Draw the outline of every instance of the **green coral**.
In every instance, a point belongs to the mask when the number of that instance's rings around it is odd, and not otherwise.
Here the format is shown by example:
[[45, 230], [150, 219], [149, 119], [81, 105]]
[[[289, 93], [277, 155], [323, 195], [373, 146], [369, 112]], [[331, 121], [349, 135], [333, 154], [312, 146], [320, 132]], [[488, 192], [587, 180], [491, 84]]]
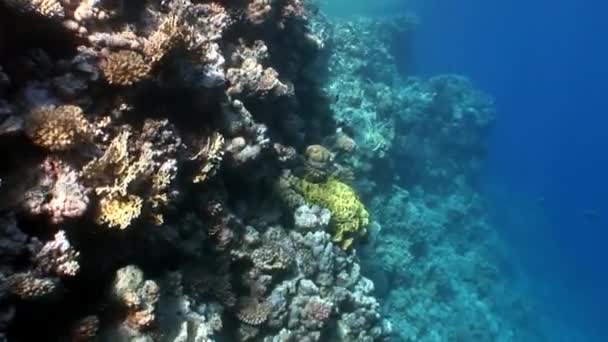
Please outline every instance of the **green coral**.
[[312, 183], [303, 179], [295, 178], [292, 184], [295, 190], [303, 196], [306, 202], [322, 206], [330, 210], [332, 214], [331, 223], [333, 231], [333, 240], [338, 243], [344, 249], [348, 249], [352, 244], [355, 238], [366, 234], [366, 228], [369, 223], [369, 215], [363, 203], [361, 202], [356, 193], [350, 186], [335, 179], [330, 179], [323, 183]]

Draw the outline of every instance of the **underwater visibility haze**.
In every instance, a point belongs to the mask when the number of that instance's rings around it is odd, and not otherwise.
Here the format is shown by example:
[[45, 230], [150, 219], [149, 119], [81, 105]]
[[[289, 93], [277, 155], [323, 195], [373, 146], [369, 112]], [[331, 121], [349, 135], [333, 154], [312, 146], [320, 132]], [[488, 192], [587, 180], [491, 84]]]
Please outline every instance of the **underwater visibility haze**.
[[605, 81], [608, 77], [605, 15], [608, 6], [587, 1], [529, 1], [367, 0], [0, 0], [0, 342], [27, 341], [250, 342], [607, 342], [608, 277], [607, 182]]

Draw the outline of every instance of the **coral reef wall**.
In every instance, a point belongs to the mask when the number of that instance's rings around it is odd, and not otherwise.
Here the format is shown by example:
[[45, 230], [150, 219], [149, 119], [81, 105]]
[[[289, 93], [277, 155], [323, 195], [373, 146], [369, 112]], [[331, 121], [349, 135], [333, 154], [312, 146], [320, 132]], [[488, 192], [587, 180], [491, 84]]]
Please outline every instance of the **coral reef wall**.
[[413, 32], [417, 21], [412, 15], [378, 20], [330, 20], [309, 0], [0, 0], [0, 285], [0, 341], [367, 341], [495, 340], [498, 332], [517, 341], [519, 335], [488, 301], [506, 290], [497, 285], [500, 256], [489, 248], [492, 230], [484, 221], [482, 200], [472, 187], [483, 153], [483, 135], [493, 118], [492, 100], [472, 88], [467, 79], [450, 75], [424, 80], [407, 76], [407, 54], [398, 46]]
[[[383, 341], [391, 338], [391, 324], [380, 315], [380, 305], [373, 295], [374, 284], [362, 275], [354, 246], [364, 238], [369, 221], [367, 209], [350, 183], [354, 173], [334, 161], [334, 147], [322, 145], [337, 131], [330, 98], [323, 89], [331, 49], [311, 18], [320, 15], [313, 4], [299, 0], [247, 0], [213, 1], [165, 0], [133, 1], [1, 0], [0, 5], [0, 259], [0, 340], [139, 341]], [[354, 149], [354, 141], [342, 136], [341, 149]]]

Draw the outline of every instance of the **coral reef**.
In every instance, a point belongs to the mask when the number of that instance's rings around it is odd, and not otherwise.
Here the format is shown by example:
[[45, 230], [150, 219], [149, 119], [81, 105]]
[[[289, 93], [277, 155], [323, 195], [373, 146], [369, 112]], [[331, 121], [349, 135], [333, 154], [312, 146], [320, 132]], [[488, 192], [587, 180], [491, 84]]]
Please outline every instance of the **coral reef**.
[[305, 201], [311, 204], [323, 206], [331, 212], [331, 220], [330, 222], [334, 241], [340, 244], [344, 249], [348, 249], [353, 243], [356, 237], [364, 236], [369, 222], [369, 214], [365, 207], [360, 201], [357, 195], [351, 187], [335, 179], [330, 179], [322, 183], [313, 183], [306, 180], [295, 177], [291, 177], [288, 181], [293, 189], [303, 197]]
[[[483, 136], [493, 117], [492, 100], [475, 90], [468, 79], [452, 75], [421, 79], [409, 76], [398, 46], [414, 30], [414, 18], [328, 20], [312, 0], [202, 1], [180, 0], [106, 1], [0, 0], [0, 295], [0, 340], [14, 341], [309, 341], [363, 341], [494, 340], [499, 330], [517, 340], [521, 335], [497, 313], [509, 304], [492, 308], [487, 298], [500, 296], [499, 256], [491, 251], [491, 227], [487, 224], [481, 199], [472, 186], [483, 153]], [[468, 319], [470, 330], [453, 328]]]

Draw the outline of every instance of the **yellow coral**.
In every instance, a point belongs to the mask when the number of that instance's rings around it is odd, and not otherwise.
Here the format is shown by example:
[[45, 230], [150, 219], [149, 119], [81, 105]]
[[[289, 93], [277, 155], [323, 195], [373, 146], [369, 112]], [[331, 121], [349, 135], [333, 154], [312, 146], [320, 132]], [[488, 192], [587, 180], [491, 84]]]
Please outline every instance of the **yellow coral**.
[[84, 116], [82, 109], [80, 107], [71, 105], [63, 105], [61, 106], [44, 106], [33, 109], [27, 116], [25, 127], [25, 131], [28, 137], [37, 145], [45, 148], [51, 151], [62, 151], [67, 150], [73, 147], [78, 143], [86, 139], [90, 133], [90, 125]]
[[179, 43], [185, 39], [188, 27], [180, 24], [178, 15], [168, 15], [159, 26], [158, 30], [147, 38], [144, 47], [144, 54], [151, 63], [157, 63], [171, 50], [176, 47]]
[[96, 220], [97, 224], [106, 224], [110, 227], [118, 227], [121, 229], [126, 229], [131, 223], [135, 219], [141, 214], [142, 204], [142, 200], [140, 197], [133, 195], [128, 195], [124, 197], [119, 197], [109, 196], [102, 199], [99, 204]]
[[117, 85], [128, 86], [143, 80], [150, 73], [151, 67], [145, 60], [143, 56], [136, 52], [128, 50], [122, 50], [111, 54], [101, 63], [100, 68], [108, 83]]
[[291, 184], [297, 192], [301, 193], [307, 202], [325, 207], [330, 210], [332, 214], [331, 223], [333, 234], [333, 240], [341, 245], [342, 249], [348, 249], [352, 244], [356, 236], [363, 236], [366, 232], [366, 228], [369, 223], [369, 215], [365, 207], [351, 187], [335, 179], [330, 179], [323, 183], [318, 184], [309, 182], [303, 179], [292, 177]]
[[[141, 213], [143, 201], [140, 197], [128, 193], [130, 184], [136, 180], [149, 177], [153, 170], [154, 163], [152, 159], [153, 153], [151, 143], [146, 143], [142, 145], [138, 158], [132, 158], [129, 153], [128, 146], [130, 131], [124, 130], [114, 138], [102, 156], [91, 161], [83, 168], [81, 175], [87, 184], [95, 189], [96, 194], [103, 196], [98, 206], [98, 212], [97, 223], [104, 223], [111, 227], [119, 226], [122, 230], [127, 227], [133, 219], [137, 218]], [[163, 186], [165, 181], [158, 179], [153, 186]], [[157, 221], [162, 218], [155, 217]]]

